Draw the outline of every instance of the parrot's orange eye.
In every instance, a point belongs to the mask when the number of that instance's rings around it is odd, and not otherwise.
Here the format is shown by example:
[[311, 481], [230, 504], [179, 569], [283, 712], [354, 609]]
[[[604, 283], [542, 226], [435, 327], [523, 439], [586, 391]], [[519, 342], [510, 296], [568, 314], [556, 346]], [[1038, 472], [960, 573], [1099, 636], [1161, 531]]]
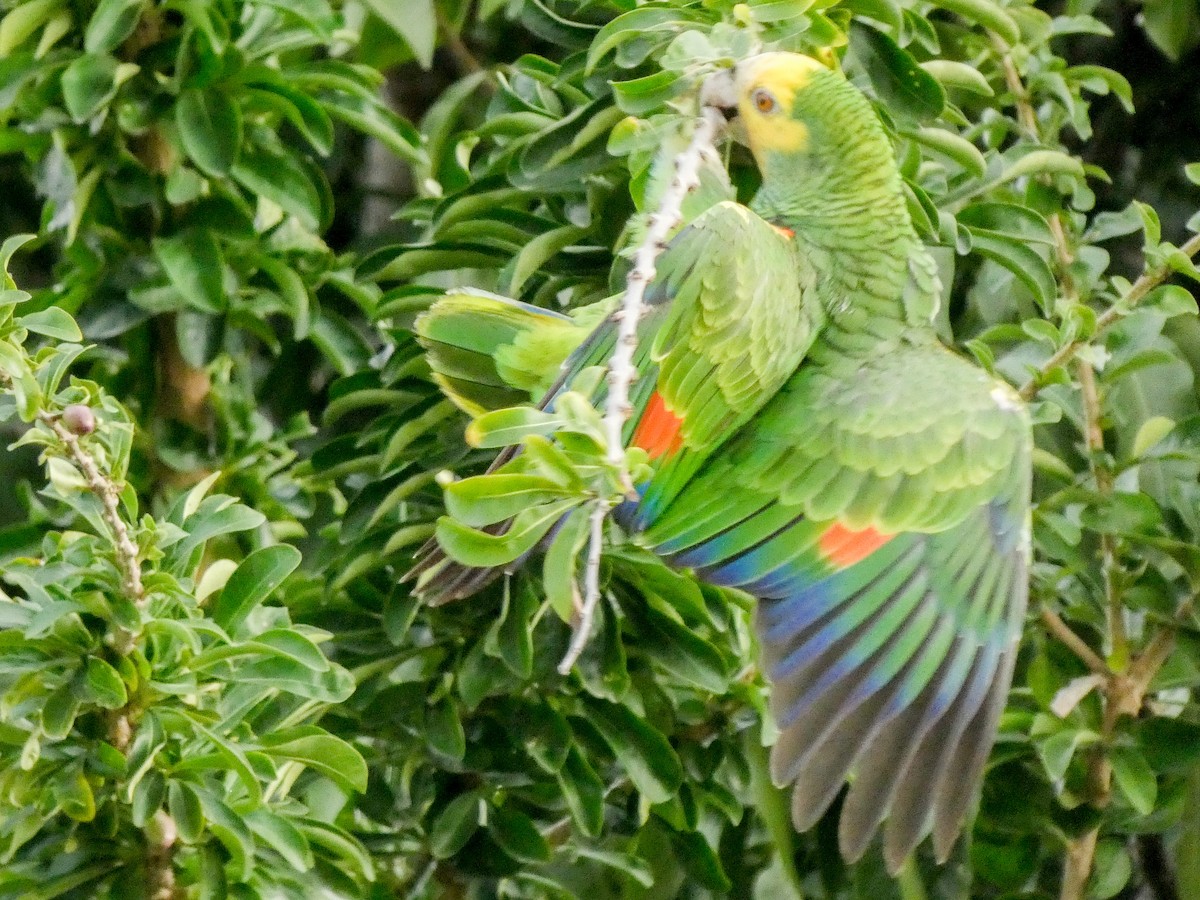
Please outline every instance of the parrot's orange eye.
[[769, 91], [760, 88], [753, 92], [752, 99], [759, 112], [766, 114], [774, 112], [777, 106], [777, 101]]

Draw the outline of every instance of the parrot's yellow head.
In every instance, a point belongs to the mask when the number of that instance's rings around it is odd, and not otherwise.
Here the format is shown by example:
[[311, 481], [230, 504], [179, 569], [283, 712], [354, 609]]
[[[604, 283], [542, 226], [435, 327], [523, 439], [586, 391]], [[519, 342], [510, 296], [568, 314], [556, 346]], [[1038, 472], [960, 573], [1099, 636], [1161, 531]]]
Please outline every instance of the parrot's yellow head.
[[893, 150], [869, 101], [840, 71], [813, 57], [787, 52], [767, 52], [741, 61], [732, 69], [711, 78], [701, 96], [705, 103], [735, 112], [745, 139], [755, 158], [763, 178], [760, 203], [791, 211], [810, 210], [839, 196], [859, 194], [865, 181], [879, 182], [882, 175], [896, 172]]
[[734, 74], [738, 116], [742, 123], [750, 146], [756, 155], [771, 151], [790, 153], [802, 152], [807, 148], [810, 137], [808, 126], [802, 117], [796, 116], [798, 97], [818, 78], [832, 73], [825, 65], [811, 57], [785, 52], [770, 52], [747, 60], [739, 64]]

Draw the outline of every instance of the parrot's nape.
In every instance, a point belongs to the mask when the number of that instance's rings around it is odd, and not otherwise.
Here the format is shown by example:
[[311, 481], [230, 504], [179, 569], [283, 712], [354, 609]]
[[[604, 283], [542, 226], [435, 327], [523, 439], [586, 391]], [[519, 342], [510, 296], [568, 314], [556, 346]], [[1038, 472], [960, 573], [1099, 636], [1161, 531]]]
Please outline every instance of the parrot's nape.
[[[651, 457], [652, 471], [620, 518], [638, 543], [713, 584], [738, 587], [758, 598], [756, 626], [780, 736], [771, 753], [772, 777], [793, 787], [792, 816], [798, 830], [812, 826], [850, 781], [838, 824], [842, 854], [855, 861], [882, 826], [884, 858], [894, 872], [924, 836], [931, 834], [938, 859], [946, 859], [971, 807], [1009, 689], [1028, 590], [1031, 424], [1015, 391], [939, 343], [932, 325], [940, 292], [936, 267], [913, 229], [891, 145], [868, 101], [841, 73], [803, 55], [770, 52], [740, 63], [731, 77], [736, 110], [763, 181], [749, 209], [728, 201], [713, 205], [680, 231], [660, 258], [639, 334], [633, 406], [625, 440]], [[489, 295], [456, 293], [439, 300], [417, 324], [439, 384], [473, 414], [533, 395], [548, 409], [577, 372], [608, 362], [615, 333], [611, 302], [566, 316]], [[459, 566], [434, 547], [415, 566], [419, 594], [433, 604], [470, 595], [495, 577], [494, 571]]]

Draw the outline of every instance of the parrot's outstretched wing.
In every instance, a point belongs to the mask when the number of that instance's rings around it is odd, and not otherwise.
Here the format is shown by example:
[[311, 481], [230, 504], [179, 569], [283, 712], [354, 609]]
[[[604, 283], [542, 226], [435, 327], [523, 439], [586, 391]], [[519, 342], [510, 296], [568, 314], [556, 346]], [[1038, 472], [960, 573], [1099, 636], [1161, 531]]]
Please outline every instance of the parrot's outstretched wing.
[[886, 818], [884, 853], [894, 872], [923, 836], [932, 831], [938, 856], [944, 859], [959, 834], [1007, 696], [1027, 595], [1030, 446], [1028, 418], [1014, 393], [942, 348], [929, 345], [892, 353], [864, 368], [841, 372], [835, 361], [808, 363], [757, 419], [707, 465], [646, 532], [644, 541], [675, 564], [690, 566], [710, 582], [740, 588], [760, 598], [756, 621], [780, 736], [772, 754], [772, 775], [780, 784], [794, 782], [793, 820], [800, 831], [811, 826], [829, 807], [848, 777], [852, 783], [840, 817], [840, 843], [846, 859], [857, 859]]
[[[773, 226], [741, 205], [725, 201], [706, 210], [672, 240], [657, 262], [657, 276], [648, 290], [645, 314], [638, 327], [639, 344], [633, 361], [638, 374], [630, 398], [633, 410], [625, 432], [626, 443], [646, 450], [656, 471], [644, 490], [643, 508], [666, 501], [711, 452], [720, 446], [769, 401], [799, 364], [817, 332], [824, 313], [812, 298], [813, 278], [787, 232]], [[418, 592], [433, 604], [468, 596], [495, 576], [490, 570], [465, 568], [447, 560], [439, 549], [429, 547], [412, 571], [419, 576]], [[607, 365], [617, 340], [617, 312], [605, 318], [566, 360], [559, 377], [541, 402], [548, 409], [585, 368]], [[589, 399], [599, 407], [606, 401], [607, 385], [603, 381]]]

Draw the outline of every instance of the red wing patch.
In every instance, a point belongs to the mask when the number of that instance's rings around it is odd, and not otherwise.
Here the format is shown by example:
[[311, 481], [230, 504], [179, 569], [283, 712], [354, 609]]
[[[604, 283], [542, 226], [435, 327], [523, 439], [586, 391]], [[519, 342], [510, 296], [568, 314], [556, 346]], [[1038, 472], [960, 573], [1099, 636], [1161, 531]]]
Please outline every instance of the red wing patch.
[[646, 451], [652, 460], [675, 452], [683, 445], [680, 430], [683, 421], [667, 408], [660, 394], [656, 390], [650, 397], [645, 410], [631, 440], [632, 444]]
[[857, 531], [849, 529], [838, 523], [833, 523], [819, 539], [819, 548], [825, 558], [839, 568], [848, 568], [870, 555], [889, 541], [894, 535], [880, 533], [871, 527]]

